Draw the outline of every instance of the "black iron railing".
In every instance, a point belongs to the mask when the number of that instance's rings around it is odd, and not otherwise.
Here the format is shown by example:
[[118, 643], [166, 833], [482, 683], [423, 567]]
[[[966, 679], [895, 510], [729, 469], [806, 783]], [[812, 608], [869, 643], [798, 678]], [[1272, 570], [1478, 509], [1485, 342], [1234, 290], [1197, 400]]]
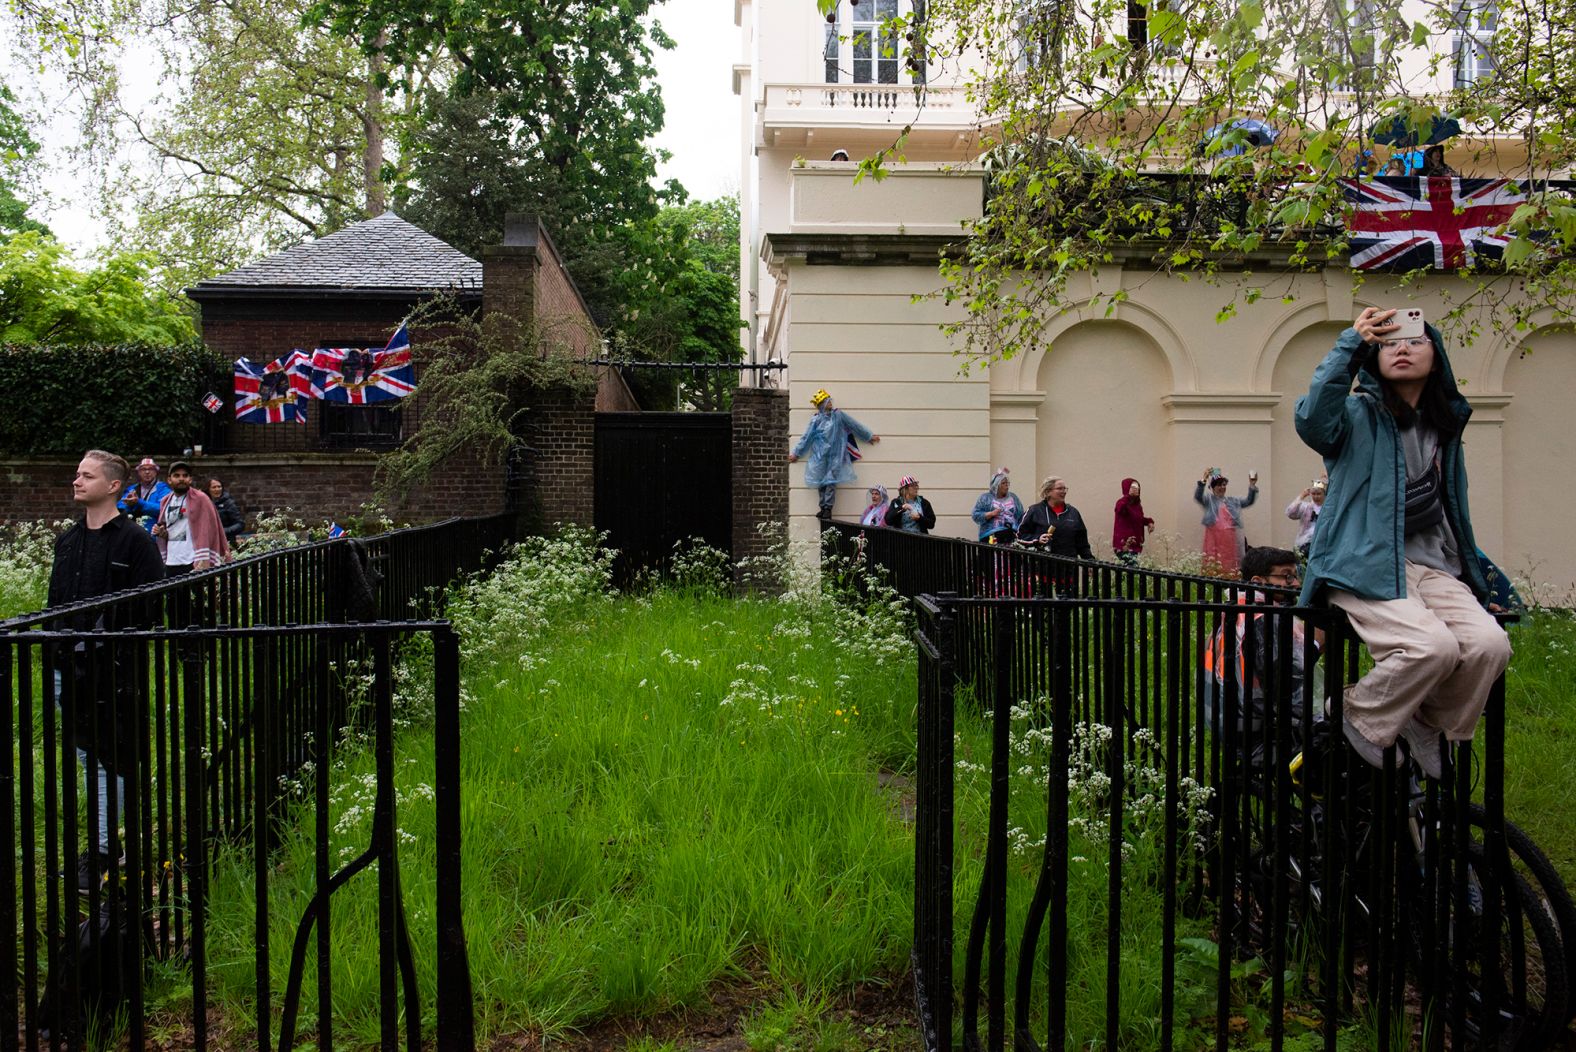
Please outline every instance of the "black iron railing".
[[[1299, 1019], [1314, 1019], [1326, 1049], [1360, 1016], [1373, 1048], [1544, 1048], [1565, 1026], [1576, 1003], [1568, 993], [1576, 954], [1576, 906], [1536, 845], [1503, 816], [1504, 678], [1494, 684], [1475, 744], [1444, 747], [1444, 778], [1427, 779], [1393, 746], [1381, 771], [1358, 760], [1343, 741], [1343, 685], [1358, 678], [1360, 645], [1338, 610], [1295, 608], [1292, 592], [833, 522], [823, 538], [829, 568], [857, 559], [915, 602], [919, 659], [914, 932], [915, 986], [926, 1050], [1231, 1046], [1261, 1039], [1278, 1051]], [[1262, 1036], [1233, 1032], [1256, 1017]]]
[[[77, 1048], [104, 1036], [142, 1050], [152, 1026], [178, 1029], [192, 1048], [239, 1047], [238, 1035], [208, 1033], [213, 984], [209, 914], [216, 859], [233, 854], [251, 864], [255, 1032], [243, 1042], [261, 1049], [292, 1048], [308, 1037], [324, 1051], [335, 1047], [331, 949], [332, 892], [360, 882], [375, 886], [378, 965], [382, 1048], [423, 1048], [423, 1021], [442, 1050], [474, 1048], [468, 965], [460, 917], [458, 647], [448, 624], [424, 619], [438, 612], [443, 588], [462, 573], [482, 568], [508, 542], [511, 519], [500, 516], [393, 532], [361, 542], [338, 540], [286, 549], [140, 589], [0, 623], [0, 699], [15, 748], [13, 762], [0, 769], [0, 824], [16, 850], [0, 858], [0, 921], [15, 936], [0, 954], [0, 1049]], [[400, 880], [392, 745], [397, 708], [433, 726], [436, 872], [436, 1002], [424, 1006], [417, 984]], [[332, 771], [358, 749], [370, 753], [375, 785], [368, 841], [342, 866], [330, 856]], [[290, 907], [299, 917], [287, 970], [278, 975], [269, 948], [279, 917], [270, 895], [276, 856], [305, 823], [313, 833], [311, 899]], [[433, 664], [416, 698], [395, 697], [395, 662], [407, 644], [420, 639]], [[190, 976], [190, 999], [145, 998], [156, 961]], [[303, 1033], [302, 1001], [316, 1006], [309, 1033]], [[303, 991], [306, 974], [315, 968], [314, 991]]]
[[[1367, 1020], [1374, 1048], [1543, 1048], [1568, 1021], [1567, 945], [1558, 914], [1564, 887], [1534, 886], [1520, 863], [1534, 846], [1503, 818], [1503, 680], [1493, 690], [1479, 735], [1480, 761], [1469, 746], [1446, 747], [1442, 780], [1422, 779], [1394, 747], [1380, 771], [1355, 758], [1342, 740], [1342, 683], [1356, 667], [1357, 645], [1341, 618], [1328, 612], [1277, 606], [1116, 599], [995, 600], [924, 596], [918, 600], [920, 669], [916, 821], [915, 982], [927, 1048], [1195, 1047], [1204, 1035], [1219, 1050], [1238, 1042], [1231, 1023], [1258, 1012], [1270, 1049], [1283, 1047], [1289, 1017], [1316, 1018], [1327, 1049], [1357, 1013]], [[971, 669], [957, 660], [970, 636], [992, 659]], [[1090, 865], [1102, 890], [1094, 930], [1087, 919]], [[1158, 992], [1152, 1003], [1125, 1004], [1146, 986]], [[1322, 653], [1328, 694], [1313, 676]]]
[[[869, 565], [879, 567], [891, 585], [906, 597], [946, 592], [966, 596], [1023, 598], [1065, 596], [1217, 602], [1236, 602], [1241, 582], [1215, 577], [1189, 575], [1144, 568], [1125, 563], [1085, 560], [1049, 554], [1032, 547], [997, 545], [836, 521], [823, 524], [824, 554], [863, 559]], [[1293, 594], [1286, 590], [1270, 589], [1277, 594]]]

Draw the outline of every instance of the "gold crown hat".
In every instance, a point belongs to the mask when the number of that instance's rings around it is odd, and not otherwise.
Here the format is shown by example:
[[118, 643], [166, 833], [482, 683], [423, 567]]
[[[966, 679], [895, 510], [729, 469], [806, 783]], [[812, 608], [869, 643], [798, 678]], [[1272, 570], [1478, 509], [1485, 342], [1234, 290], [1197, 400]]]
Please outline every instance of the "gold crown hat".
[[830, 394], [824, 389], [818, 389], [812, 396], [810, 400], [813, 407], [819, 408], [822, 403], [830, 399]]

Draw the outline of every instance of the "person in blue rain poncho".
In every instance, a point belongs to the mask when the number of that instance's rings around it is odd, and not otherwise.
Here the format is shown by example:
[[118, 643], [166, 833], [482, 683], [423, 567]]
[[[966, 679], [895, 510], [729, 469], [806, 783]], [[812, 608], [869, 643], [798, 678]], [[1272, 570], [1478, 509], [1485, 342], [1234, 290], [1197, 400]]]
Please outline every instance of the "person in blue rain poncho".
[[790, 463], [806, 458], [805, 483], [818, 489], [818, 518], [830, 520], [838, 484], [855, 481], [856, 475], [852, 469], [851, 438], [876, 444], [881, 439], [844, 412], [833, 407], [830, 394], [823, 389], [817, 391], [810, 400], [817, 411], [788, 456]]

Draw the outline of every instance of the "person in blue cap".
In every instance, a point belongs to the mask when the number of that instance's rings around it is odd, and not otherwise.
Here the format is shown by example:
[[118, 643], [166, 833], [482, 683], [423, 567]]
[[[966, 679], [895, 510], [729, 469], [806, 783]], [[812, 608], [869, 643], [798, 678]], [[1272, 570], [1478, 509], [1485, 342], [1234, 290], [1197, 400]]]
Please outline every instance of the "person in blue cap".
[[787, 458], [790, 464], [806, 457], [805, 483], [818, 489], [818, 519], [830, 520], [838, 484], [855, 481], [856, 477], [851, 465], [854, 458], [852, 439], [878, 444], [881, 439], [859, 422], [833, 406], [830, 394], [821, 388], [810, 399], [817, 411]]

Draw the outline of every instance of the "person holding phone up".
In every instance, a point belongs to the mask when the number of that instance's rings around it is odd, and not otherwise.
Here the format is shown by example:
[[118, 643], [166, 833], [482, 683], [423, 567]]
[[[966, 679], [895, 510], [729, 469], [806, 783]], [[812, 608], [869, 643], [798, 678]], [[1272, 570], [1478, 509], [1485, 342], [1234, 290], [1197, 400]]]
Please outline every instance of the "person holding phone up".
[[1344, 733], [1356, 752], [1375, 767], [1382, 765], [1383, 749], [1404, 738], [1411, 756], [1430, 778], [1441, 776], [1440, 737], [1456, 743], [1471, 740], [1491, 686], [1507, 665], [1511, 651], [1507, 635], [1485, 608], [1489, 588], [1478, 562], [1469, 511], [1462, 434], [1472, 408], [1459, 392], [1440, 332], [1411, 310], [1407, 329], [1397, 323], [1397, 310], [1370, 308], [1365, 308], [1315, 370], [1309, 392], [1296, 403], [1295, 427], [1305, 443], [1323, 456], [1328, 472], [1328, 494], [1312, 544], [1302, 596], [1303, 603], [1327, 602], [1344, 610], [1374, 659], [1374, 668], [1344, 694]]

